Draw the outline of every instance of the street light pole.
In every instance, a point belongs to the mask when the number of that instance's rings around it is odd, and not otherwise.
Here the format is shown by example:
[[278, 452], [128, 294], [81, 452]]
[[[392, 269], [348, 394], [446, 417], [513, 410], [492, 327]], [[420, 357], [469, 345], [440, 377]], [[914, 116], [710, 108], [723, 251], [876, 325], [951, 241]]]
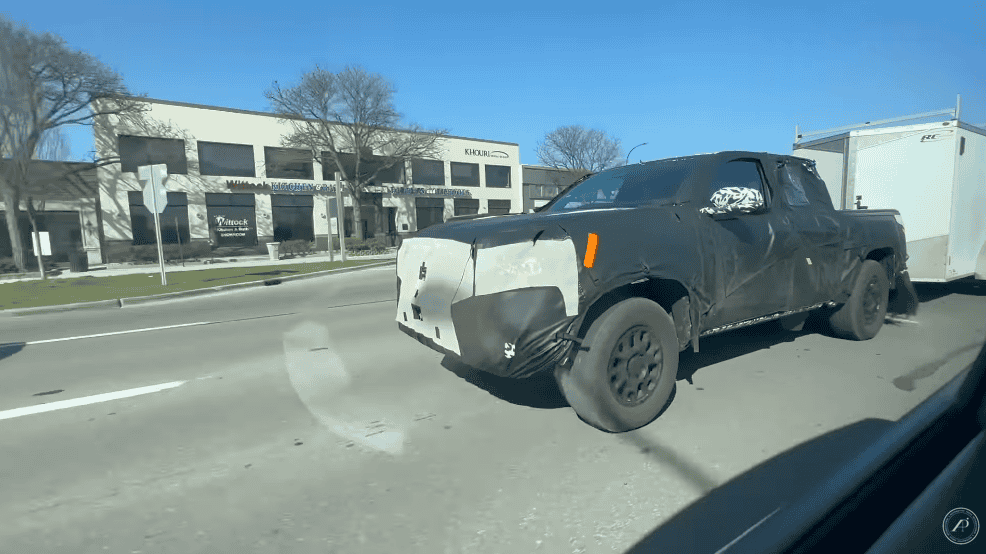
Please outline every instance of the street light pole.
[[647, 143], [645, 142], [633, 147], [628, 153], [627, 156], [626, 161], [627, 159], [627, 164], [629, 163], [629, 159], [630, 155], [634, 149], [640, 146], [647, 145]]

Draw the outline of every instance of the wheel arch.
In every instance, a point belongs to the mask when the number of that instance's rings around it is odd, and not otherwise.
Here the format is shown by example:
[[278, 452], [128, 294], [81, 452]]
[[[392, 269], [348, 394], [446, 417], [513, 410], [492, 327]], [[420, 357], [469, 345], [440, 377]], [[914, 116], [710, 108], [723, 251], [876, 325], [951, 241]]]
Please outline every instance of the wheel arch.
[[862, 261], [871, 260], [878, 262], [884, 269], [887, 279], [890, 284], [890, 289], [893, 290], [897, 287], [895, 283], [896, 253], [892, 248], [887, 247], [870, 251]]
[[611, 307], [624, 300], [637, 297], [650, 299], [662, 307], [674, 320], [680, 350], [694, 342], [697, 348], [697, 338], [692, 321], [690, 293], [678, 280], [653, 277], [613, 287], [590, 304], [576, 334], [580, 338], [584, 338], [593, 322]]

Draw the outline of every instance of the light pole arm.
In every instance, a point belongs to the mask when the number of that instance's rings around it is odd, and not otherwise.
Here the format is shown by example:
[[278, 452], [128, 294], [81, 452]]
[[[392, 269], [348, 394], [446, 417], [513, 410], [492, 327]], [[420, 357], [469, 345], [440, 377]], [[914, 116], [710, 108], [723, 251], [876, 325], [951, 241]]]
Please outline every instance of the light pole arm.
[[633, 148], [628, 152], [626, 160], [628, 165], [629, 163], [629, 159], [630, 155], [634, 149], [638, 148], [636, 147], [647, 145], [647, 143], [645, 142], [633, 147]]

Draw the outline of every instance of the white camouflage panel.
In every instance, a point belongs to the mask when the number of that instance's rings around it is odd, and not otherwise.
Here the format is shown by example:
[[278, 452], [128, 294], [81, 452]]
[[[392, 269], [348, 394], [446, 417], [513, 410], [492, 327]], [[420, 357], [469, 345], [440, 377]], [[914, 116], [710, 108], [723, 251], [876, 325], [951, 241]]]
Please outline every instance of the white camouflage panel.
[[758, 206], [764, 203], [762, 194], [758, 191], [754, 189], [743, 187], [725, 187], [716, 191], [711, 197], [712, 207], [706, 207], [699, 209], [703, 213], [709, 215], [735, 213], [746, 213], [753, 210]]

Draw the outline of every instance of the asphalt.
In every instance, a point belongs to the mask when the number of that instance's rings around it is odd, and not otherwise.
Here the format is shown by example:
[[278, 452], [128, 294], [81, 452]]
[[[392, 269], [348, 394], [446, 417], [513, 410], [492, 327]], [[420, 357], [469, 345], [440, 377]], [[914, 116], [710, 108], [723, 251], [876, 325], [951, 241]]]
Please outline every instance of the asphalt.
[[[350, 272], [368, 268], [396, 264], [396, 249], [391, 249], [387, 253], [361, 256], [347, 255], [347, 260], [375, 261], [366, 265], [294, 275], [164, 294], [48, 306], [0, 310], [0, 316], [22, 316], [82, 309], [120, 307], [189, 297], [210, 295], [237, 289], [275, 285], [284, 282]], [[240, 256], [229, 258], [213, 258], [196, 262], [187, 261], [182, 264], [168, 263], [165, 267], [165, 273], [220, 268], [290, 265], [330, 261], [329, 253], [323, 252], [300, 257], [283, 258], [275, 261], [268, 256]], [[62, 279], [160, 273], [159, 264], [129, 265], [121, 264], [101, 264], [90, 266], [86, 272], [61, 271], [49, 273], [48, 279]], [[0, 277], [0, 286], [4, 283], [42, 280], [39, 271], [14, 278]], [[341, 261], [341, 256], [336, 252], [334, 261]]]

